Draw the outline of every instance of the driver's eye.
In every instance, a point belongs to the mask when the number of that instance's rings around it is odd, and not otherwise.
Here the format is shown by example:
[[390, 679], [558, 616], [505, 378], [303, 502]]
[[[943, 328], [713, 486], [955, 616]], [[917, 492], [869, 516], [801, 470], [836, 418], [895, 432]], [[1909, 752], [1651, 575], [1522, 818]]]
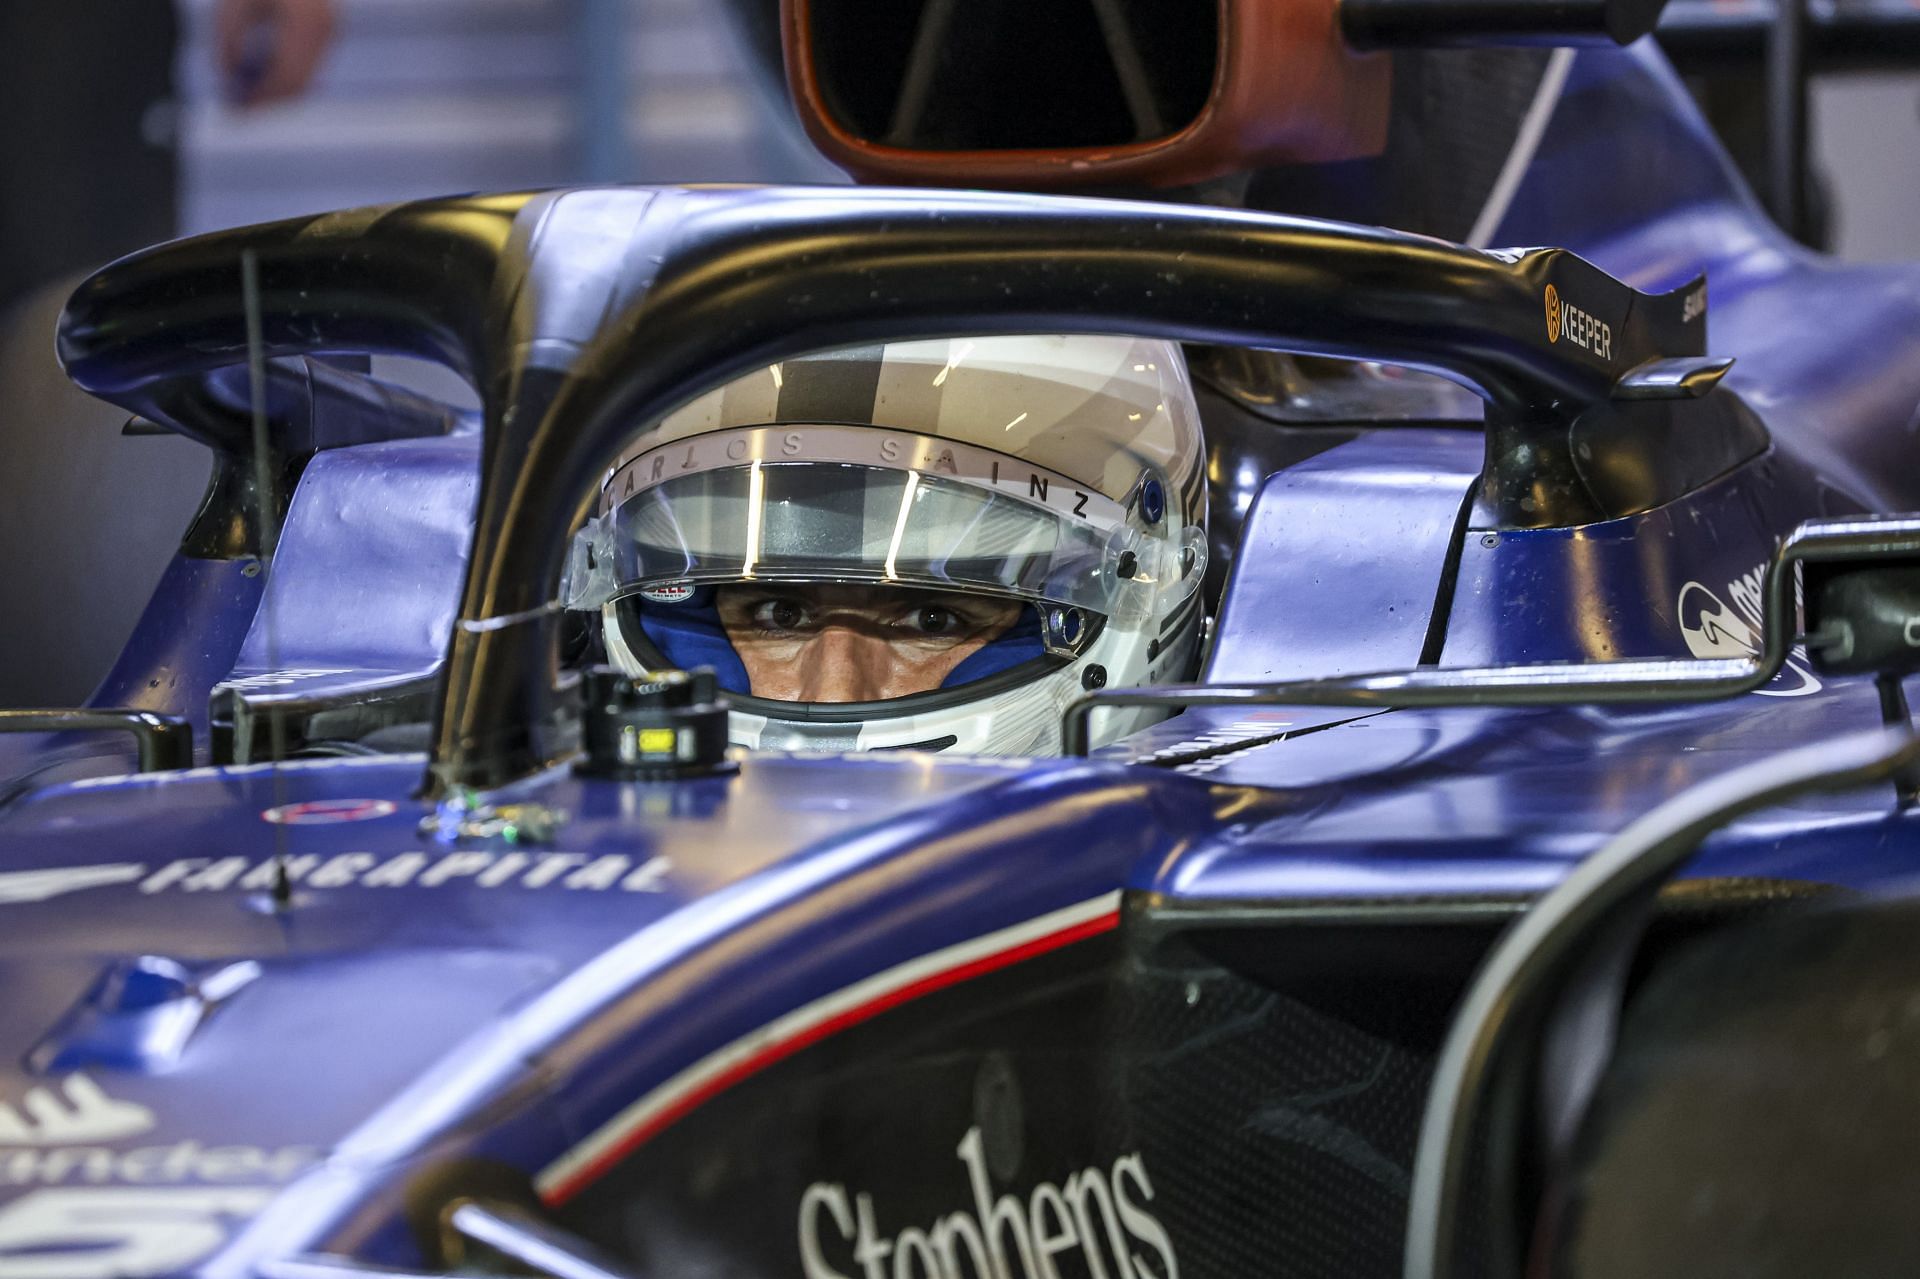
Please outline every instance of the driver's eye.
[[914, 618], [915, 628], [924, 634], [933, 635], [947, 635], [960, 628], [962, 619], [955, 612], [947, 608], [935, 605], [927, 605], [918, 609]]
[[803, 606], [797, 601], [786, 598], [770, 598], [762, 601], [755, 605], [751, 615], [754, 623], [764, 629], [785, 631], [796, 629], [804, 623], [807, 615]]

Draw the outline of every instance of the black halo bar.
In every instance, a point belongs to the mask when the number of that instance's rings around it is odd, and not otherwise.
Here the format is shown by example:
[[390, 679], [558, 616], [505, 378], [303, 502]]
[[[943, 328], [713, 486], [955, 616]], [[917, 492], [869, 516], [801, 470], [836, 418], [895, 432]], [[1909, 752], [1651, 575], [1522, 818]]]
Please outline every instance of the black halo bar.
[[0, 733], [79, 732], [127, 732], [136, 738], [138, 770], [144, 772], [184, 770], [193, 766], [193, 734], [190, 722], [183, 717], [133, 709], [82, 708], [78, 709], [0, 710]]
[[1194, 684], [1094, 691], [1068, 705], [1062, 716], [1063, 753], [1073, 756], [1087, 755], [1091, 714], [1100, 708], [1139, 706], [1179, 709], [1202, 705], [1286, 705], [1370, 708], [1544, 705], [1578, 703], [1670, 703], [1720, 700], [1756, 690], [1778, 673], [1797, 637], [1796, 570], [1801, 563], [1920, 557], [1920, 516], [1808, 521], [1786, 539], [1768, 566], [1763, 585], [1764, 609], [1761, 652], [1750, 658], [1642, 660], [1471, 668], [1420, 667], [1407, 670], [1278, 683]]
[[419, 355], [461, 371], [480, 393], [486, 422], [474, 539], [436, 718], [427, 794], [458, 784], [487, 788], [532, 772], [571, 749], [553, 679], [554, 594], [569, 540], [607, 460], [643, 427], [732, 377], [804, 352], [874, 342], [1015, 332], [1113, 333], [1371, 359], [1441, 372], [1476, 389], [1499, 412], [1540, 426], [1543, 442], [1566, 438], [1565, 420], [1609, 398], [1624, 375], [1646, 362], [1705, 353], [1695, 290], [1641, 294], [1562, 249], [1496, 253], [1382, 229], [1226, 209], [1017, 194], [881, 188], [596, 188], [424, 201], [216, 233], [123, 258], [80, 285], [61, 320], [60, 353], [71, 378], [90, 392], [156, 421], [214, 371], [246, 360], [245, 325], [230, 279], [243, 249], [257, 255], [267, 356], [343, 351]]

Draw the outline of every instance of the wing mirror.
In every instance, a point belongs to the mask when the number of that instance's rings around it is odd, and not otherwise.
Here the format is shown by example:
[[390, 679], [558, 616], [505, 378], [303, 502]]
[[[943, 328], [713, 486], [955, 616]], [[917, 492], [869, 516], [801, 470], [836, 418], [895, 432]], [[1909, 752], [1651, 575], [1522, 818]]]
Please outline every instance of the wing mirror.
[[1895, 549], [1886, 561], [1811, 563], [1805, 567], [1803, 587], [1808, 654], [1818, 670], [1833, 675], [1875, 674], [1906, 675], [1920, 668], [1920, 554], [1904, 559]]

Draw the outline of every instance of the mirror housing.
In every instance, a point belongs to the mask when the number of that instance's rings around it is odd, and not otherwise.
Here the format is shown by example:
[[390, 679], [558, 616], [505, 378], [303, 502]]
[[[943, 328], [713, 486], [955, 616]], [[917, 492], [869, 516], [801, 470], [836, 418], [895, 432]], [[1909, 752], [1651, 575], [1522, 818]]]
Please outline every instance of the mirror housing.
[[1377, 155], [1385, 145], [1390, 69], [1387, 57], [1354, 53], [1340, 36], [1335, 0], [1076, 0], [1036, 6], [1021, 0], [967, 0], [964, 23], [958, 0], [781, 0], [788, 87], [804, 128], [824, 155], [862, 182], [1039, 190], [1175, 186], [1271, 164], [1332, 162]]
[[1500, 45], [1626, 44], [1652, 31], [1666, 0], [1050, 0], [841, 0], [779, 0], [788, 89], [802, 124], [819, 151], [859, 181], [880, 184], [1122, 192], [1192, 184], [1270, 166], [1329, 163], [1378, 156], [1385, 146], [1393, 62], [1381, 49]]
[[1805, 566], [1803, 584], [1808, 654], [1816, 670], [1826, 675], [1889, 674], [1901, 677], [1920, 669], [1920, 558], [1888, 563], [1810, 563]]

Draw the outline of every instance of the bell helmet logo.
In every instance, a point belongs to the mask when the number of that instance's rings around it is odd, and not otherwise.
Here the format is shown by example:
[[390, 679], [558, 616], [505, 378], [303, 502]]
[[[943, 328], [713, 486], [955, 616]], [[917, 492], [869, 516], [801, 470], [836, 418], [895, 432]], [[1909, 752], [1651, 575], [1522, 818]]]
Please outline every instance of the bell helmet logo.
[[675, 581], [661, 584], [643, 589], [639, 593], [641, 598], [650, 602], [675, 604], [687, 602], [695, 595], [695, 589], [691, 582], [683, 581]]
[[1550, 343], [1557, 342], [1560, 336], [1562, 316], [1560, 299], [1556, 287], [1549, 283], [1545, 290], [1545, 303], [1547, 331]]

